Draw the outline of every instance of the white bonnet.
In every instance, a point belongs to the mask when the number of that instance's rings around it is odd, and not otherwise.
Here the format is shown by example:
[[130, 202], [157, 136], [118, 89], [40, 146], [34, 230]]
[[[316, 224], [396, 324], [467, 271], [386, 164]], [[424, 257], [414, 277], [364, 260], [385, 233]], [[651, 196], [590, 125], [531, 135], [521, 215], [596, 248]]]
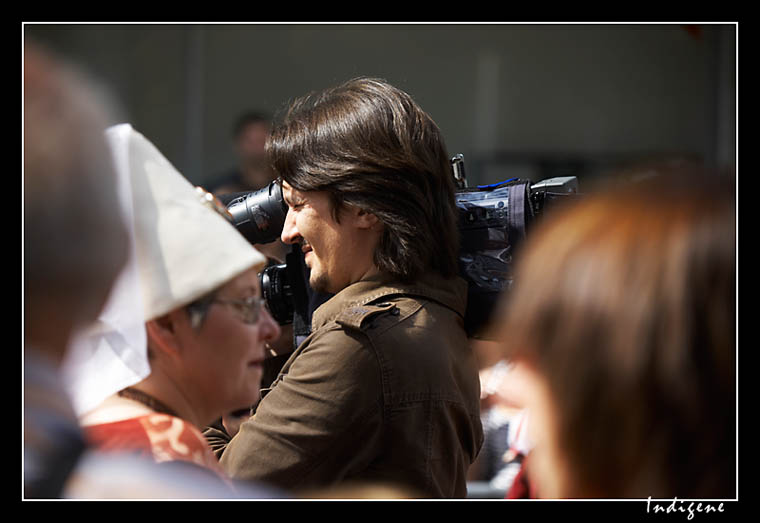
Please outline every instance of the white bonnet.
[[110, 395], [145, 378], [150, 372], [147, 356], [146, 322], [193, 301], [252, 267], [263, 268], [267, 260], [220, 213], [203, 203], [195, 187], [177, 171], [155, 146], [129, 124], [121, 124], [109, 128], [106, 133], [116, 163], [118, 191], [122, 205], [121, 212], [131, 236], [130, 255], [126, 267], [115, 283], [109, 300], [95, 325], [78, 335], [70, 348], [61, 370], [77, 414], [82, 415], [95, 407]]

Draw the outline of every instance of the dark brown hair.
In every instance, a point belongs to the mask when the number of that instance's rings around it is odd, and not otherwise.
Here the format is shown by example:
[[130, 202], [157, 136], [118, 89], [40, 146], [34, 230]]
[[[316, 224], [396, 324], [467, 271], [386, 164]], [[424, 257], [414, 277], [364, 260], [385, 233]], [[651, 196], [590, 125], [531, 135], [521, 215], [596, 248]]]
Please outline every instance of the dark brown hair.
[[514, 288], [504, 297], [500, 334], [506, 357], [529, 362], [547, 381], [558, 419], [556, 438], [569, 465], [573, 491], [567, 495], [582, 497], [735, 497], [735, 368], [736, 242], [734, 189], [730, 179], [678, 176], [607, 191], [556, 213], [530, 236], [517, 263]]
[[432, 270], [448, 277], [457, 274], [458, 235], [453, 183], [447, 150], [439, 128], [408, 94], [379, 79], [357, 78], [321, 92], [307, 95], [294, 101], [281, 121], [276, 123], [267, 144], [269, 158], [276, 173], [291, 186], [301, 191], [325, 191], [329, 194], [334, 216], [338, 220], [343, 204], [351, 204], [375, 215], [384, 225], [384, 234], [375, 253], [375, 263], [379, 269], [407, 281], [415, 279], [424, 271]]

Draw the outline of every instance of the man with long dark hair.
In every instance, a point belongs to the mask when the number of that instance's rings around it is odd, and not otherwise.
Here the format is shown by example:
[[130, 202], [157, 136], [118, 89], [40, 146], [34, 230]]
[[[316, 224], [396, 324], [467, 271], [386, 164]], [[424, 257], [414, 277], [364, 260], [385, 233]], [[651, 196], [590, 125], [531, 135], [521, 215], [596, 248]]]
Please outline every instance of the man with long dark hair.
[[379, 79], [361, 78], [296, 100], [266, 142], [269, 160], [280, 178], [288, 211], [281, 238], [285, 243], [300, 245], [310, 272], [310, 285], [317, 291], [335, 295], [313, 313], [311, 335], [296, 349], [260, 403], [254, 416], [243, 424], [222, 455], [221, 463], [233, 477], [261, 480], [295, 490], [329, 486], [349, 482], [394, 484], [422, 497], [466, 497], [466, 472], [482, 445], [477, 368], [463, 328], [467, 284], [457, 276], [458, 239], [452, 175], [445, 143], [436, 124], [406, 93]]

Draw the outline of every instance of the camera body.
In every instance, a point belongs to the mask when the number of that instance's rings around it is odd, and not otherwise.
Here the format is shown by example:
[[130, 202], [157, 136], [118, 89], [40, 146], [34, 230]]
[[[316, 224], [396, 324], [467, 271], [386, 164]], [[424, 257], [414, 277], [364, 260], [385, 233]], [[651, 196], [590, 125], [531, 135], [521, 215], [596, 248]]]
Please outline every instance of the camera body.
[[[577, 177], [552, 178], [533, 184], [528, 180], [512, 179], [501, 183], [467, 188], [463, 157], [460, 153], [451, 159], [452, 173], [456, 187], [455, 198], [459, 213], [460, 250], [459, 257], [460, 275], [468, 282], [468, 304], [464, 320], [466, 333], [471, 337], [482, 337], [481, 330], [487, 323], [501, 292], [510, 288], [512, 281], [512, 262], [515, 251], [523, 240], [533, 221], [558, 199], [578, 195]], [[295, 342], [309, 334], [311, 313], [320, 304], [329, 299], [329, 295], [315, 293], [308, 284], [308, 271], [299, 248], [295, 245], [282, 264], [271, 265], [260, 273], [261, 288], [268, 307], [276, 321], [283, 325], [293, 324]], [[235, 226], [251, 244], [265, 244], [279, 239], [287, 213], [287, 207], [283, 199], [281, 185], [274, 180], [268, 186], [256, 191], [223, 195], [219, 197], [232, 216]]]
[[513, 179], [499, 183], [471, 188], [462, 187], [456, 191], [456, 202], [459, 212], [460, 250], [458, 262], [460, 274], [468, 283], [468, 304], [464, 320], [466, 333], [471, 337], [483, 337], [483, 329], [488, 323], [500, 295], [511, 287], [513, 279], [512, 267], [515, 254], [533, 223], [546, 207], [554, 204], [556, 200], [577, 195], [578, 191], [577, 177], [550, 178], [532, 185], [529, 180]]

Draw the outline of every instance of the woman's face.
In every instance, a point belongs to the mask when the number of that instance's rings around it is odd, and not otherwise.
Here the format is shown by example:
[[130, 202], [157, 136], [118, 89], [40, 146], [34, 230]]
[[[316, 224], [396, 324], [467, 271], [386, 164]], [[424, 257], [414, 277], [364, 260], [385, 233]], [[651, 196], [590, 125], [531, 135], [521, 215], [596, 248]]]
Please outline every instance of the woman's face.
[[[235, 278], [217, 290], [214, 299], [208, 307], [203, 323], [198, 327], [181, 328], [183, 363], [194, 384], [194, 401], [203, 406], [203, 412], [215, 418], [234, 410], [252, 406], [259, 398], [264, 360], [267, 356], [266, 343], [277, 339], [280, 335], [280, 327], [261, 303], [256, 300], [262, 297], [257, 270], [252, 269]], [[250, 298], [255, 298], [247, 306], [240, 303]]]

